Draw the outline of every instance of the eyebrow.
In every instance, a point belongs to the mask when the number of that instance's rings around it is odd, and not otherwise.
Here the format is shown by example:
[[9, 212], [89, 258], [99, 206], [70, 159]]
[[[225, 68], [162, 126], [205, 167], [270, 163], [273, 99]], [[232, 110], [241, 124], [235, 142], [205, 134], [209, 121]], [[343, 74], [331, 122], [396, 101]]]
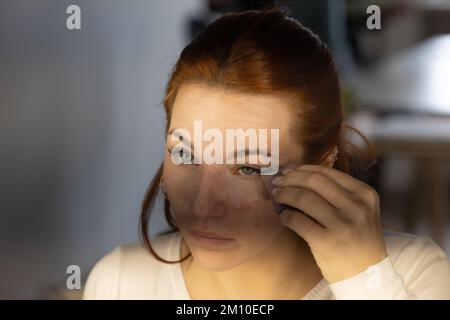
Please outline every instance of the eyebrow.
[[[271, 157], [271, 156], [270, 152], [260, 153], [259, 154], [259, 149], [252, 149], [250, 150], [247, 148], [243, 150], [236, 150], [228, 155], [227, 158], [227, 159], [231, 157], [232, 156], [236, 158], [237, 158], [239, 152], [240, 155], [245, 154], [246, 158], [247, 157], [250, 155], [255, 155], [266, 156], [267, 153], [267, 157]], [[262, 150], [265, 151], [267, 150]]]
[[[227, 158], [228, 159], [232, 156], [236, 158], [237, 158], [238, 153], [240, 154], [244, 153], [246, 155], [244, 156], [255, 155], [261, 155], [266, 156], [270, 158], [271, 156], [271, 152], [264, 149], [264, 153], [260, 152], [259, 148], [255, 149], [251, 149], [245, 148], [247, 149], [236, 150], [228, 155]], [[173, 135], [179, 138], [183, 138], [179, 140], [184, 144], [191, 147], [192, 151], [193, 149], [193, 145], [191, 141], [183, 136], [174, 134], [174, 131], [178, 128], [171, 128], [173, 129], [169, 130], [167, 135]]]

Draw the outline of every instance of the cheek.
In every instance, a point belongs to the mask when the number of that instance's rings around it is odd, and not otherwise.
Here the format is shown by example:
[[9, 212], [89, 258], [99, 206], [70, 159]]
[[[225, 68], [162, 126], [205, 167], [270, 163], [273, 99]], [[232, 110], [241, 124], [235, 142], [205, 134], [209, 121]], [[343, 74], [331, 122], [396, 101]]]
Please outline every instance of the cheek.
[[283, 226], [280, 221], [279, 216], [274, 210], [272, 200], [269, 194], [265, 183], [262, 176], [257, 184], [256, 182], [251, 189], [249, 185], [245, 190], [251, 195], [246, 199], [254, 199], [254, 201], [242, 202], [244, 204], [239, 227], [243, 240], [247, 243], [247, 247], [256, 252], [260, 252], [272, 244], [283, 230]]
[[226, 182], [226, 192], [227, 192], [230, 205], [237, 211], [251, 211], [260, 210], [267, 211], [267, 209], [271, 207], [271, 200], [264, 182], [263, 178], [258, 176], [254, 178], [243, 178], [235, 177], [229, 178]]
[[[273, 226], [280, 224], [278, 216], [273, 210], [273, 205], [262, 177], [248, 178], [239, 177], [235, 175], [224, 174], [217, 178], [217, 183], [213, 186], [216, 190], [209, 190], [211, 196], [208, 196], [209, 201], [221, 202], [226, 207], [226, 216], [228, 228], [233, 229], [232, 233], [258, 232], [269, 232]], [[200, 175], [169, 163], [165, 165], [164, 171], [165, 187], [170, 201], [171, 207], [178, 221], [182, 223], [186, 219], [190, 219], [192, 214], [192, 204], [197, 201], [201, 186]]]
[[270, 201], [260, 201], [259, 204], [251, 208], [246, 212], [245, 216], [242, 220], [242, 225], [246, 227], [245, 233], [254, 238], [259, 238], [274, 233], [278, 233], [282, 226], [279, 217], [273, 210], [272, 205]]
[[271, 198], [266, 195], [266, 190], [257, 188], [258, 193], [258, 197], [254, 196], [257, 201], [250, 201], [240, 208], [243, 209], [240, 214], [239, 225], [240, 233], [251, 242], [264, 242], [262, 239], [271, 237], [279, 233], [283, 227], [280, 221], [279, 216], [273, 209]]
[[180, 209], [183, 208], [188, 209], [186, 206], [191, 203], [195, 195], [195, 190], [194, 186], [198, 185], [195, 180], [195, 176], [189, 176], [186, 171], [179, 167], [169, 162], [165, 164], [163, 175], [164, 175], [165, 187], [172, 208], [176, 208]]
[[283, 227], [276, 213], [272, 212], [270, 208], [265, 207], [261, 205], [254, 208], [256, 210], [247, 212], [246, 216], [242, 218], [239, 227], [239, 250], [227, 257], [237, 265], [245, 262], [262, 255], [271, 250], [284, 231]]

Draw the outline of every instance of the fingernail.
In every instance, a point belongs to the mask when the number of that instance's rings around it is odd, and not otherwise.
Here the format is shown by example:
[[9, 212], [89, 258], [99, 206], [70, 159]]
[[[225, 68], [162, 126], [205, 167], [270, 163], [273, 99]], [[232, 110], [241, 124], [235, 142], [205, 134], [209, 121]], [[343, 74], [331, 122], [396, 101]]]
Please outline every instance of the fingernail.
[[282, 171], [282, 175], [284, 175], [289, 172], [294, 170], [291, 168], [287, 168], [289, 169], [286, 169]]
[[274, 185], [278, 185], [282, 184], [284, 180], [283, 177], [277, 177], [273, 179], [272, 182]]
[[280, 188], [274, 188], [272, 191], [272, 193], [275, 197], [277, 195], [280, 190]]

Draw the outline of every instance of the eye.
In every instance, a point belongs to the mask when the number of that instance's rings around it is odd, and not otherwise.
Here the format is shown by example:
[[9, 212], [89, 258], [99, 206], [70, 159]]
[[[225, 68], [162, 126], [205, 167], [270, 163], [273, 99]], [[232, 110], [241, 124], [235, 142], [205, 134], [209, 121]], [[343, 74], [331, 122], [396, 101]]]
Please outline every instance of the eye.
[[[179, 148], [178, 152], [175, 149], [175, 156], [177, 152], [178, 154], [177, 156], [178, 156], [181, 162], [181, 165], [189, 165], [194, 164], [194, 157], [192, 152], [184, 152], [183, 148]], [[171, 157], [172, 155], [173, 148], [167, 149], [168, 152]]]
[[249, 166], [242, 166], [235, 171], [238, 172], [242, 173], [242, 175], [248, 176], [259, 175], [261, 171], [259, 170], [261, 169]]
[[179, 152], [179, 154], [183, 164], [192, 164], [194, 162], [194, 158], [192, 154], [193, 153], [184, 152], [184, 149], [181, 149]]

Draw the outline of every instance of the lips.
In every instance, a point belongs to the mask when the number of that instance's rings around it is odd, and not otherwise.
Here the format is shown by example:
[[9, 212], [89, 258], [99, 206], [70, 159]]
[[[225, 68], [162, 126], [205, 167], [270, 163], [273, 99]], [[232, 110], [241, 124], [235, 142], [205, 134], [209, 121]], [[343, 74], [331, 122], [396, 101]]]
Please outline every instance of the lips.
[[218, 234], [211, 232], [202, 231], [197, 229], [192, 229], [191, 232], [192, 233], [198, 236], [214, 239], [220, 239], [227, 240], [231, 240], [231, 238], [228, 238], [219, 234]]

